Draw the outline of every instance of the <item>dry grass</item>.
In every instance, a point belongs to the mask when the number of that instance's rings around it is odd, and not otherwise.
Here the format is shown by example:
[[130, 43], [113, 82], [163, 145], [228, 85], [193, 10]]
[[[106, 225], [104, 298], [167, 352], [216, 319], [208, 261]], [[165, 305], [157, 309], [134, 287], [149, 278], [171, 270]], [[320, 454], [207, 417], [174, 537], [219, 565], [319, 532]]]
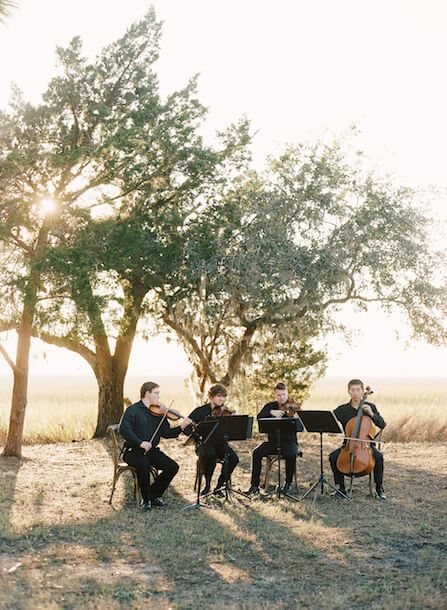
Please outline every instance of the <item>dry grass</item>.
[[[97, 411], [96, 384], [93, 378], [60, 377], [50, 378], [36, 377], [31, 379], [25, 427], [25, 442], [29, 444], [53, 442], [68, 442], [89, 439], [94, 430]], [[432, 442], [447, 440], [447, 380], [373, 380], [370, 381], [375, 389], [374, 400], [388, 423], [383, 440], [405, 442]], [[319, 382], [303, 408], [332, 409], [346, 400], [345, 380], [330, 379]], [[186, 414], [194, 407], [193, 403], [181, 377], [160, 378], [165, 403], [175, 399], [174, 405]], [[10, 393], [11, 381], [9, 377], [0, 379], [0, 442], [4, 442], [10, 405]], [[141, 379], [131, 378], [126, 383], [125, 394], [134, 400], [138, 396]]]
[[[144, 515], [131, 502], [129, 479], [122, 477], [111, 508], [108, 504], [112, 464], [106, 445], [99, 441], [26, 447], [24, 461], [0, 458], [0, 608], [18, 610], [55, 609], [195, 609], [287, 610], [292, 608], [363, 609], [446, 609], [447, 546], [444, 535], [447, 480], [447, 448], [442, 444], [389, 444], [386, 449], [385, 484], [389, 499], [385, 504], [369, 498], [366, 479], [356, 481], [354, 500], [349, 503], [324, 496], [298, 503], [261, 499], [251, 502], [235, 500], [231, 505], [211, 500], [209, 509], [186, 512], [179, 510], [191, 501], [196, 455], [179, 440], [165, 441], [164, 450], [179, 461], [181, 469], [167, 495], [170, 506]], [[319, 473], [317, 445], [305, 434], [301, 443], [304, 455], [299, 464], [299, 480], [302, 492]], [[235, 444], [242, 462], [234, 474], [234, 486], [244, 488], [249, 482], [251, 452], [254, 442]], [[325, 454], [334, 446], [329, 439]]]
[[[79, 441], [91, 438], [94, 432], [97, 414], [97, 385], [92, 377], [36, 377], [30, 379], [25, 426], [25, 444], [34, 444]], [[193, 407], [192, 401], [186, 390], [183, 379], [173, 377], [159, 379], [163, 389], [163, 399], [167, 404], [174, 398], [174, 405], [188, 413]], [[0, 443], [4, 442], [9, 418], [11, 389], [11, 377], [1, 377], [0, 382]], [[125, 395], [133, 400], [137, 400], [142, 379], [131, 378], [126, 382]]]

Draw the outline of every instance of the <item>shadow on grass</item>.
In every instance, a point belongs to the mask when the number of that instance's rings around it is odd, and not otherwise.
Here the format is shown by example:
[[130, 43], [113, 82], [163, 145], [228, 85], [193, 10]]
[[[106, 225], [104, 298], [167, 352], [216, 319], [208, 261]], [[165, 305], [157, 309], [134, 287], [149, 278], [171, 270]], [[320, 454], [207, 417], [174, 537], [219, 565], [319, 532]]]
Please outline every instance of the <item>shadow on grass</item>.
[[[439, 481], [438, 475], [417, 469], [396, 467], [391, 460], [387, 461], [391, 479], [398, 476], [401, 486], [388, 503], [382, 504], [372, 500], [359, 489], [353, 502], [347, 503], [323, 496], [313, 506], [307, 501], [297, 504], [282, 500], [225, 503], [213, 502], [213, 508], [183, 513], [179, 511], [188, 503], [195, 463], [194, 454], [190, 451], [184, 457], [184, 489], [178, 491], [183, 479], [176, 479], [166, 495], [171, 508], [142, 513], [133, 506], [111, 511], [99, 497], [100, 491], [80, 482], [82, 494], [93, 504], [83, 522], [71, 521], [54, 525], [36, 523], [20, 534], [2, 530], [1, 543], [3, 551], [24, 565], [12, 574], [0, 573], [2, 588], [0, 603], [8, 594], [18, 608], [52, 604], [62, 608], [101, 607], [143, 608], [155, 603], [158, 608], [237, 608], [350, 607], [354, 608], [377, 607], [384, 603], [393, 608], [405, 607], [401, 604], [402, 590], [420, 579], [418, 591], [426, 598], [431, 586], [433, 608], [439, 607], [445, 547], [439, 535], [443, 514], [442, 496], [437, 492], [425, 497]], [[318, 453], [309, 451], [306, 455], [307, 467], [312, 479], [319, 473]], [[2, 505], [7, 520], [14, 503], [14, 488]], [[248, 476], [250, 454], [242, 454], [242, 474]], [[408, 493], [416, 479], [420, 485], [420, 495]], [[406, 606], [418, 608], [418, 598], [414, 597]], [[132, 482], [129, 477], [123, 484], [130, 491]], [[111, 485], [113, 463], [110, 459], [110, 478], [106, 484]], [[122, 500], [122, 489], [116, 500], [116, 507]]]
[[13, 503], [19, 472], [23, 464], [23, 459], [11, 457], [0, 457], [0, 536], [9, 535], [11, 530], [11, 512], [13, 509]]

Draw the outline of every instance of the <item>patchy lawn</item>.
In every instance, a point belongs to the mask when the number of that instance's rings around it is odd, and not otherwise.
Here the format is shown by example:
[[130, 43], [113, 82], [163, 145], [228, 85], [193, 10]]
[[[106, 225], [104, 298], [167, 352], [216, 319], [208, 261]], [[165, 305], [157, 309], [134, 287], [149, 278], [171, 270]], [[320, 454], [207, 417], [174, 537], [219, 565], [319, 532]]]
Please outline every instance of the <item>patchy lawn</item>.
[[[323, 496], [296, 503], [274, 498], [249, 501], [236, 497], [231, 504], [211, 499], [209, 509], [181, 512], [181, 508], [194, 501], [195, 455], [191, 447], [183, 447], [183, 440], [164, 441], [164, 449], [182, 465], [166, 497], [170, 507], [143, 514], [133, 504], [130, 475], [122, 475], [111, 507], [108, 503], [112, 466], [107, 444], [99, 441], [25, 447], [25, 460], [0, 459], [0, 608], [17, 610], [93, 608], [112, 610], [119, 608], [195, 609], [386, 608], [399, 609], [446, 608], [447, 551], [446, 529], [447, 483], [447, 448], [442, 444], [388, 444], [385, 452], [385, 488], [389, 499], [386, 503], [369, 498], [366, 478], [357, 480], [352, 503]], [[298, 475], [302, 494], [319, 475], [318, 441], [304, 437]], [[251, 450], [256, 443], [233, 443], [242, 460], [233, 477], [235, 487], [245, 489], [249, 484]], [[328, 476], [327, 454], [335, 446], [330, 440], [324, 449]]]

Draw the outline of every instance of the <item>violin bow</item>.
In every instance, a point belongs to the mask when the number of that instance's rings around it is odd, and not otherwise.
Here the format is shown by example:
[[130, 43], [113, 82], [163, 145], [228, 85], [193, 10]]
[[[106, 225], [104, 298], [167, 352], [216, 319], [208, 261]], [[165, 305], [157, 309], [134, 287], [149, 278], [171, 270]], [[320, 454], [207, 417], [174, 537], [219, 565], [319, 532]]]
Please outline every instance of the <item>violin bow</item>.
[[171, 408], [173, 403], [174, 403], [174, 399], [173, 399], [170, 404], [163, 416], [151, 438], [149, 442], [152, 444], [153, 441], [155, 437], [162, 425], [164, 420], [166, 419], [168, 413], [170, 408]]

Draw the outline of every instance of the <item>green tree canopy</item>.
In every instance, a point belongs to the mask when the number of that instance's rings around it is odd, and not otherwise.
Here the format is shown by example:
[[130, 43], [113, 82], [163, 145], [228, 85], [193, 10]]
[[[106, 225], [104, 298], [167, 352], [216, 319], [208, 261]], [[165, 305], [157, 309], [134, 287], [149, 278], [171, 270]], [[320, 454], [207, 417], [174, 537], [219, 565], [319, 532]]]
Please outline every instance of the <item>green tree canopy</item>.
[[[59, 75], [52, 79], [40, 105], [27, 104], [16, 91], [9, 111], [0, 114], [0, 210], [2, 251], [8, 264], [3, 269], [7, 287], [2, 307], [1, 328], [17, 327], [19, 336], [17, 362], [8, 359], [15, 373], [10, 430], [13, 438], [4, 451], [19, 455], [25, 407], [30, 335], [77, 352], [89, 362], [99, 383], [99, 411], [97, 433], [103, 433], [108, 423], [119, 420], [123, 407], [122, 390], [133, 339], [147, 292], [157, 284], [168, 285], [181, 250], [183, 224], [200, 204], [200, 197], [218, 178], [217, 167], [238, 166], [249, 134], [246, 120], [220, 134], [220, 149], [205, 145], [199, 132], [206, 111], [197, 98], [195, 77], [182, 89], [162, 99], [154, 67], [159, 51], [160, 25], [151, 9], [145, 18], [131, 26], [122, 38], [106, 47], [92, 63], [83, 56], [80, 38], [73, 39], [67, 48], [58, 48]], [[42, 201], [52, 200], [55, 209], [43, 209]]]
[[[446, 284], [440, 273], [441, 254], [434, 250], [430, 237], [430, 222], [416, 206], [415, 194], [363, 169], [360, 157], [349, 154], [342, 139], [329, 144], [304, 144], [287, 148], [279, 158], [270, 160], [265, 172], [247, 175], [235, 181], [233, 189], [214, 203], [196, 225], [196, 239], [191, 240], [188, 260], [183, 272], [195, 286], [195, 292], [183, 299], [164, 295], [163, 319], [179, 337], [192, 360], [199, 394], [203, 393], [208, 382], [231, 384], [243, 367], [247, 373], [252, 362], [268, 357], [260, 348], [263, 335], [270, 338], [273, 351], [288, 333], [297, 353], [330, 330], [338, 328], [333, 314], [345, 303], [350, 302], [361, 308], [375, 301], [388, 309], [400, 308], [407, 316], [415, 337], [438, 343], [446, 340]], [[278, 377], [282, 373], [278, 357]]]

